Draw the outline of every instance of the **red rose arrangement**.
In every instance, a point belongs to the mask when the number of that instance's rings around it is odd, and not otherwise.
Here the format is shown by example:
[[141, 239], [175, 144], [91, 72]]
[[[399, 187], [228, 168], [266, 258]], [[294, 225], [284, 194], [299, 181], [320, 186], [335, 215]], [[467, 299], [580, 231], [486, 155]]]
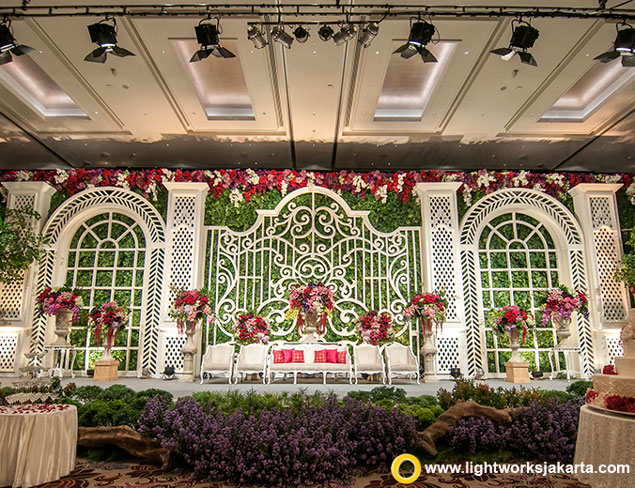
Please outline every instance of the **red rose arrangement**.
[[238, 315], [238, 319], [232, 328], [235, 342], [242, 344], [247, 344], [258, 343], [267, 344], [269, 340], [269, 336], [270, 326], [267, 320], [261, 316], [250, 313]]
[[404, 317], [408, 318], [415, 317], [420, 319], [424, 334], [430, 332], [433, 322], [437, 328], [441, 327], [445, 319], [445, 315], [447, 311], [448, 303], [442, 293], [429, 293], [423, 292], [414, 297], [411, 301], [409, 306], [404, 311]]
[[363, 342], [375, 345], [381, 345], [392, 340], [394, 336], [394, 332], [392, 324], [392, 318], [388, 314], [375, 311], [371, 311], [362, 316], [357, 323], [357, 330]]
[[192, 336], [198, 322], [203, 319], [207, 319], [208, 323], [213, 323], [214, 319], [214, 315], [209, 305], [209, 297], [201, 290], [176, 290], [176, 298], [172, 308], [169, 312], [169, 316], [176, 321], [179, 332], [182, 334], [186, 332]]
[[40, 310], [44, 315], [53, 316], [57, 315], [60, 310], [71, 310], [73, 313], [72, 322], [77, 321], [80, 317], [80, 308], [84, 304], [78, 290], [65, 287], [52, 288], [48, 287], [41, 292], [35, 300], [39, 305]]
[[516, 305], [509, 306], [505, 306], [493, 312], [493, 316], [494, 320], [493, 324], [493, 328], [496, 333], [503, 336], [508, 335], [513, 342], [520, 332], [522, 335], [522, 342], [525, 343], [527, 333], [530, 322], [530, 316]]
[[107, 354], [116, 342], [118, 333], [126, 328], [129, 316], [128, 311], [119, 306], [115, 301], [105, 303], [98, 307], [96, 307], [89, 313], [88, 320], [89, 325], [94, 327], [95, 340], [98, 347], [100, 344], [102, 332], [105, 328], [105, 346]]
[[333, 291], [322, 283], [316, 283], [310, 282], [305, 286], [298, 284], [292, 285], [289, 291], [289, 309], [285, 316], [287, 318], [297, 318], [298, 327], [300, 332], [303, 332], [304, 322], [306, 319], [305, 314], [314, 312], [319, 315], [318, 333], [323, 334], [326, 330], [326, 325], [327, 317], [332, 315], [332, 311], [334, 308], [333, 295]]

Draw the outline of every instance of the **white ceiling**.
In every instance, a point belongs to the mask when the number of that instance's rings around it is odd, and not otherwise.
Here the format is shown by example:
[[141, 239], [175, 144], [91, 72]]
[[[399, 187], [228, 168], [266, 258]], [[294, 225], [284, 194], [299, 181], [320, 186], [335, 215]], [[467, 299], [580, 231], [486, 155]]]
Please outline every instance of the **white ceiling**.
[[[355, 39], [341, 46], [319, 40], [316, 25], [310, 26], [311, 39], [305, 44], [294, 42], [290, 51], [274, 43], [258, 51], [246, 37], [247, 22], [267, 19], [223, 17], [222, 43], [235, 52], [253, 107], [255, 120], [209, 120], [200, 101], [192, 75], [177, 46], [179, 41], [194, 39], [195, 17], [120, 17], [118, 44], [134, 52], [136, 57], [118, 58], [111, 55], [105, 64], [86, 63], [82, 58], [93, 49], [86, 26], [101, 19], [81, 16], [13, 19], [15, 39], [38, 50], [29, 57], [88, 115], [84, 118], [46, 117], [32, 107], [0, 75], [0, 169], [109, 166], [210, 168], [225, 167], [341, 169], [456, 169], [494, 168], [551, 170], [634, 171], [635, 75], [621, 85], [582, 122], [539, 122], [544, 113], [594, 65], [593, 57], [611, 48], [615, 35], [615, 22], [595, 19], [535, 18], [531, 24], [541, 32], [532, 51], [539, 67], [522, 65], [516, 57], [506, 63], [488, 51], [508, 44], [511, 33], [511, 18], [432, 18], [443, 42], [452, 47], [447, 63], [442, 63], [420, 121], [374, 121], [374, 115], [391, 59], [392, 67], [405, 75], [391, 77], [391, 96], [413, 94], [406, 75], [417, 77], [416, 69], [428, 70], [417, 55], [407, 61], [390, 54], [408, 38], [409, 20], [389, 17], [380, 24], [379, 34], [370, 47], [364, 50]], [[212, 99], [241, 98], [239, 91], [220, 78], [226, 60], [210, 57], [206, 62], [208, 84], [219, 78]], [[597, 7], [597, 0], [532, 2], [536, 5]], [[299, 20], [334, 20], [338, 17], [306, 17]], [[32, 1], [30, 5], [55, 5], [55, 1]], [[20, 2], [0, 1], [0, 8], [16, 4]], [[490, 1], [489, 5], [507, 5], [515, 3]], [[433, 53], [443, 45], [428, 45]], [[65, 4], [87, 4], [68, 0]], [[138, 0], [134, 4], [155, 4]], [[449, 2], [428, 2], [440, 6]]]

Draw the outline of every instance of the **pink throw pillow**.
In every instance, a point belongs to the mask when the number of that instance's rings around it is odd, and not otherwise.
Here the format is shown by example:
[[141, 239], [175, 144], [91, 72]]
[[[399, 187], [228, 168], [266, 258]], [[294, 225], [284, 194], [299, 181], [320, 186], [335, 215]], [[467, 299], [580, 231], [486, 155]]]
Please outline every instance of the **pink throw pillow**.
[[294, 349], [283, 349], [281, 350], [283, 357], [283, 359], [284, 363], [288, 363], [292, 362], [293, 352], [296, 350]]
[[297, 350], [293, 349], [292, 352], [292, 361], [290, 362], [297, 363], [304, 363], [304, 351], [302, 350]]
[[284, 362], [284, 358], [283, 353], [281, 350], [275, 350], [274, 349], [273, 354], [274, 363], [282, 363]]
[[326, 363], [327, 361], [326, 355], [327, 351], [325, 350], [316, 350], [314, 354], [314, 362], [317, 363]]
[[335, 349], [327, 349], [326, 352], [326, 362], [331, 363], [337, 363], [337, 350]]
[[337, 362], [343, 364], [347, 363], [346, 362], [346, 351], [338, 351], [337, 354]]

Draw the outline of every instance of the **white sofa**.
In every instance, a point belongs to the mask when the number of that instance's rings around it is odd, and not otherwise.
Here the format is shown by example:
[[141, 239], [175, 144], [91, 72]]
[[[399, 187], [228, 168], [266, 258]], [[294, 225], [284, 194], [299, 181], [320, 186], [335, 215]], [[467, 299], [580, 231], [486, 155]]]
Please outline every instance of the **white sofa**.
[[201, 363], [200, 378], [201, 385], [205, 379], [211, 379], [215, 375], [228, 375], [228, 383], [231, 383], [233, 375], [234, 358], [235, 348], [234, 344], [226, 343], [224, 344], [208, 345], [205, 354], [202, 359]]
[[[275, 374], [293, 374], [294, 380], [294, 384], [297, 384], [297, 377], [298, 373], [311, 374], [323, 374], [323, 383], [326, 384], [326, 380], [327, 374], [345, 374], [351, 383], [353, 379], [351, 358], [346, 345], [335, 343], [274, 343], [271, 347], [268, 357], [268, 370], [267, 375], [270, 383], [275, 378]], [[333, 349], [346, 352], [346, 363], [315, 363], [315, 351], [325, 349]], [[302, 350], [304, 353], [304, 362], [274, 363], [274, 350], [289, 349]]]

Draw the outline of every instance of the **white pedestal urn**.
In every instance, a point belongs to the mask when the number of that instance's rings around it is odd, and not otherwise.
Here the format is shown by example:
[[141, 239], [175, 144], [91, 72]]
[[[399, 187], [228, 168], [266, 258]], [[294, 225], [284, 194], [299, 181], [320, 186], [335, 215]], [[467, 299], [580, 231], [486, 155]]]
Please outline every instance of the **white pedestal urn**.
[[198, 349], [197, 348], [194, 341], [194, 337], [196, 330], [196, 323], [188, 322], [185, 327], [186, 341], [181, 351], [184, 357], [183, 366], [183, 371], [179, 379], [180, 382], [191, 382], [195, 381], [194, 374], [194, 363], [196, 354]]
[[510, 342], [510, 347], [512, 351], [512, 354], [508, 362], [519, 363], [523, 361], [519, 354], [520, 342], [520, 334], [516, 332], [516, 333], [511, 332], [508, 334]]
[[319, 334], [318, 322], [320, 318], [319, 314], [315, 311], [304, 313], [303, 318], [303, 325], [300, 331], [300, 342], [317, 342], [323, 340], [324, 334]]
[[435, 326], [432, 320], [428, 319], [422, 319], [421, 321], [423, 337], [423, 344], [421, 348], [421, 354], [424, 360], [424, 382], [429, 383], [437, 383], [439, 380], [436, 373], [436, 356], [438, 351], [436, 347], [436, 339]]
[[571, 335], [570, 324], [571, 326], [571, 317], [565, 318], [557, 317], [553, 317], [552, 321], [555, 326], [556, 330], [556, 334], [559, 340], [558, 342], [561, 346]]
[[508, 332], [512, 354], [508, 362], [504, 364], [506, 371], [506, 381], [514, 383], [530, 383], [529, 372], [529, 365], [527, 362], [523, 361], [519, 354], [520, 342], [520, 332], [517, 330]]
[[70, 346], [70, 344], [66, 338], [70, 332], [73, 313], [73, 310], [61, 309], [55, 316], [55, 330], [54, 332], [57, 337], [56, 341], [51, 345], [56, 346]]

